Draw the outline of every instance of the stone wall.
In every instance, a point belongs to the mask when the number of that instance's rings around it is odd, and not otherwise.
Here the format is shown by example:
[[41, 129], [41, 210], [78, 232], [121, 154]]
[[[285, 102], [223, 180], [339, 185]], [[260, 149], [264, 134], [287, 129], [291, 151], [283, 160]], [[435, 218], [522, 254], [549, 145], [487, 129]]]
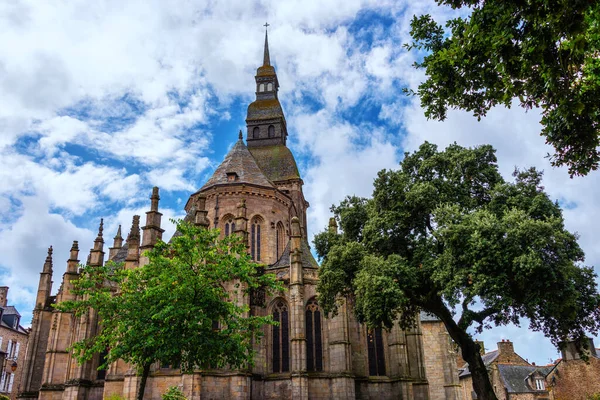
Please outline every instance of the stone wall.
[[449, 336], [442, 322], [436, 321], [423, 321], [421, 325], [424, 353], [424, 361], [427, 380], [429, 384], [429, 396], [430, 400], [463, 400], [462, 393], [460, 386], [456, 364], [456, 355], [454, 349], [451, 344]]
[[[13, 381], [12, 389], [10, 393], [6, 393], [12, 400], [16, 399], [19, 390], [21, 377], [21, 367], [22, 369], [26, 355], [28, 335], [6, 327], [0, 326], [0, 337], [3, 339], [0, 348], [3, 352], [7, 352], [9, 341], [19, 343], [19, 352], [16, 359], [6, 359], [4, 365], [5, 371], [10, 373], [14, 376]], [[12, 373], [11, 366], [15, 360], [17, 363], [17, 369]]]
[[561, 361], [547, 378], [547, 386], [552, 390], [555, 400], [586, 400], [593, 394], [600, 393], [600, 358], [590, 357], [588, 362], [581, 360]]

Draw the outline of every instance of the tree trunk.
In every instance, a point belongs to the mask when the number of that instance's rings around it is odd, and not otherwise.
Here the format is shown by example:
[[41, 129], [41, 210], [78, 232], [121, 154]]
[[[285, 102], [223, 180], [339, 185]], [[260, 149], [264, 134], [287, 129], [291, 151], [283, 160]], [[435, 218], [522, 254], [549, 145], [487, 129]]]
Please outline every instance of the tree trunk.
[[450, 312], [440, 299], [435, 306], [430, 309], [437, 316], [441, 319], [452, 338], [460, 347], [463, 359], [467, 362], [472, 378], [473, 388], [479, 400], [498, 400], [490, 382], [488, 372], [480, 354], [479, 347], [464, 330], [460, 328], [454, 320]]
[[143, 366], [142, 374], [140, 382], [137, 393], [137, 400], [143, 400], [147, 379], [149, 375], [151, 364], [147, 364]]

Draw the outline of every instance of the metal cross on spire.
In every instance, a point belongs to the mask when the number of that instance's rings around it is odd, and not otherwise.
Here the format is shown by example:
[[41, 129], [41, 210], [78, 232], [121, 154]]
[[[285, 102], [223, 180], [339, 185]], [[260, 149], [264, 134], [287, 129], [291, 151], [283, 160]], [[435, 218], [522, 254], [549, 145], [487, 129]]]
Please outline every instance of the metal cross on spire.
[[263, 27], [264, 25], [267, 30], [268, 26], [269, 26], [271, 25], [267, 23], [269, 22], [267, 22], [263, 25]]

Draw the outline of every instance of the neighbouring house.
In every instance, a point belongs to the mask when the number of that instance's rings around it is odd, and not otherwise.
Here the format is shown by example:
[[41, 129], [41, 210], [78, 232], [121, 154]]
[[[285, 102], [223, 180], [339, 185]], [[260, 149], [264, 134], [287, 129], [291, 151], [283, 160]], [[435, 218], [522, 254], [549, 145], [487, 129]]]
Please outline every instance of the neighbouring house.
[[17, 389], [19, 386], [20, 377], [19, 373], [23, 363], [24, 355], [28, 339], [29, 332], [20, 325], [20, 320], [21, 316], [15, 307], [7, 305], [7, 301], [8, 287], [2, 286], [0, 289], [0, 372], [0, 393], [8, 396], [12, 399], [16, 399]]
[[553, 394], [553, 400], [588, 400], [593, 394], [600, 394], [600, 349], [596, 349], [591, 339], [588, 339], [588, 360], [583, 360], [577, 350], [575, 343], [568, 343], [563, 346], [562, 351], [562, 359], [558, 360], [554, 367], [546, 377], [547, 384]]
[[[513, 343], [507, 339], [497, 343], [497, 350], [482, 354], [482, 359], [488, 370], [491, 382], [498, 400], [552, 400], [550, 389], [546, 386], [545, 376], [553, 369], [554, 365], [540, 367], [530, 363], [515, 352]], [[460, 370], [459, 377], [464, 400], [478, 399], [473, 390], [472, 376], [466, 363]]]

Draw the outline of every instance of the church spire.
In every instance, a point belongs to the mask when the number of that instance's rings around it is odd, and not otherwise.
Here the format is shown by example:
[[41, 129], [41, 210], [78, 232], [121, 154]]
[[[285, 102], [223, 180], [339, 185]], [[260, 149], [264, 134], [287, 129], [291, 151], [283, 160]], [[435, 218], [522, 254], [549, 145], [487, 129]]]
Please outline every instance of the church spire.
[[265, 22], [265, 40], [264, 49], [263, 66], [270, 66], [270, 57], [268, 43], [268, 36], [267, 31], [269, 24]]
[[[255, 78], [256, 84], [256, 100], [249, 105], [246, 119], [247, 127], [247, 144], [248, 148], [278, 145], [286, 145], [287, 131], [284, 114], [280, 103], [278, 97], [279, 82], [274, 68], [270, 62], [270, 55], [268, 43], [268, 33], [265, 29], [265, 37], [263, 61], [263, 65], [258, 68]], [[270, 24], [263, 25], [267, 28]]]

